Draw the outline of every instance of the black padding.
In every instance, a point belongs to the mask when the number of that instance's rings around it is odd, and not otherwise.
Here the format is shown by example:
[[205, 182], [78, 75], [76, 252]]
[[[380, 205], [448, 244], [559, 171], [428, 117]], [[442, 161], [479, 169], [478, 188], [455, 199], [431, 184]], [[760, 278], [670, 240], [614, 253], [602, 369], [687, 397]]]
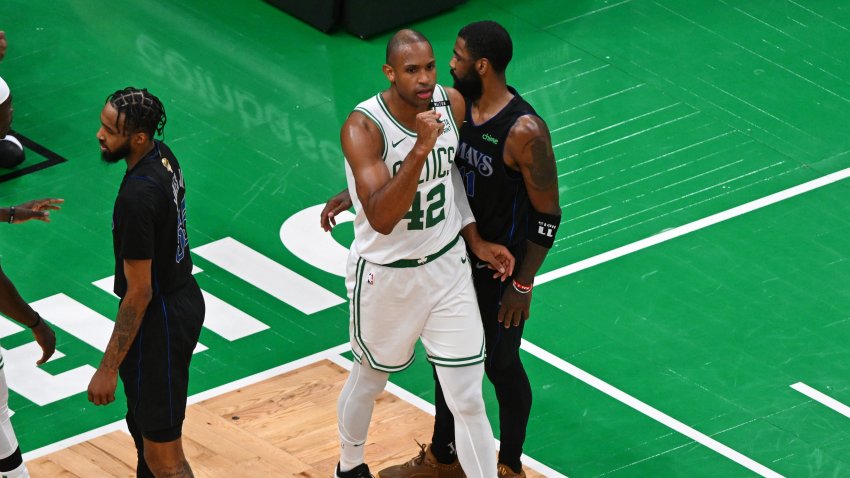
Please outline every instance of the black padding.
[[6, 139], [0, 139], [0, 168], [11, 169], [21, 164], [25, 158], [25, 153], [18, 145], [13, 142]]
[[270, 4], [312, 26], [323, 32], [328, 32], [337, 26], [340, 16], [341, 7], [343, 0], [265, 0]]
[[[391, 0], [344, 0], [343, 6], [342, 23], [349, 32], [361, 38], [368, 38], [399, 27], [408, 25], [413, 22], [449, 9], [465, 2], [467, 0], [430, 0], [422, 2]], [[457, 32], [451, 32], [452, 36]]]

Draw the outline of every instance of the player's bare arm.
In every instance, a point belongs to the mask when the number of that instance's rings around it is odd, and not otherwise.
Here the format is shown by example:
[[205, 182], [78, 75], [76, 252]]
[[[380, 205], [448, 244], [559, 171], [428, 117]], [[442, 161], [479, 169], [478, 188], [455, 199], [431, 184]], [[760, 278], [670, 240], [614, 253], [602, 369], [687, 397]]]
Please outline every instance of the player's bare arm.
[[[505, 164], [521, 172], [534, 213], [550, 222], [559, 221], [561, 213], [557, 177], [557, 170], [549, 132], [544, 122], [538, 117], [530, 115], [519, 118], [509, 134], [505, 149]], [[515, 286], [506, 288], [498, 318], [506, 327], [515, 326], [530, 317], [531, 288], [535, 276], [551, 247], [551, 243], [544, 245], [530, 237], [526, 244], [526, 254], [523, 262], [514, 274]], [[537, 224], [531, 224], [529, 229], [537, 229]], [[555, 231], [559, 224], [553, 224]]]
[[56, 338], [53, 330], [30, 305], [24, 301], [11, 281], [0, 267], [0, 313], [12, 319], [31, 329], [36, 341], [42, 350], [42, 357], [36, 362], [39, 366], [44, 363], [52, 356], [55, 351]]
[[443, 130], [443, 125], [439, 121], [440, 114], [432, 110], [427, 110], [416, 115], [417, 141], [395, 175], [391, 176], [382, 159], [384, 140], [377, 126], [361, 113], [353, 112], [343, 126], [341, 134], [342, 149], [354, 176], [356, 187], [356, 193], [372, 228], [381, 234], [389, 234], [411, 207], [423, 165]]
[[151, 272], [152, 260], [124, 260], [124, 271], [127, 282], [127, 291], [120, 305], [112, 334], [99, 367], [92, 378], [88, 388], [88, 400], [97, 405], [105, 405], [115, 400], [115, 392], [117, 381], [118, 368], [129, 350], [141, 325], [145, 312], [152, 298], [151, 279]]
[[[344, 189], [329, 199], [320, 214], [320, 224], [323, 230], [330, 231], [336, 224], [335, 218], [339, 213], [352, 207], [352, 203], [349, 191]], [[465, 102], [462, 96], [457, 90], [450, 88], [445, 88], [450, 101], [455, 122], [458, 126], [462, 124], [464, 120], [465, 110]], [[511, 260], [511, 269], [513, 264]]]

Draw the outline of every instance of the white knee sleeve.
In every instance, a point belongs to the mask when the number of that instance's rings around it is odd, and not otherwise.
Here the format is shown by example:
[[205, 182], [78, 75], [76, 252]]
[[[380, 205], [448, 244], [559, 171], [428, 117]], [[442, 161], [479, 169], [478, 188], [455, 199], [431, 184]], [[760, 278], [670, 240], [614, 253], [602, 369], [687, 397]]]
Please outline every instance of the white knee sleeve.
[[372, 369], [365, 360], [363, 363], [354, 363], [349, 376], [340, 394], [337, 405], [339, 433], [341, 445], [340, 462], [340, 471], [347, 471], [364, 462], [364, 446], [376, 398], [385, 388], [389, 374]]

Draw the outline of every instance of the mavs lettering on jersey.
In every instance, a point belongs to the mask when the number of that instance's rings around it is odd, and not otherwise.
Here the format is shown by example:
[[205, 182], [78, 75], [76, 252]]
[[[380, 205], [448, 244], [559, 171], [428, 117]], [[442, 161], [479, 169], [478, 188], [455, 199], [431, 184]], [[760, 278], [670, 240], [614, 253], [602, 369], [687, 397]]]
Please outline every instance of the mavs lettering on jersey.
[[478, 173], [483, 176], [491, 176], [493, 173], [493, 158], [486, 154], [480, 152], [476, 149], [465, 142], [461, 142], [459, 146], [459, 153], [456, 160], [464, 160], [467, 166], [477, 169]]

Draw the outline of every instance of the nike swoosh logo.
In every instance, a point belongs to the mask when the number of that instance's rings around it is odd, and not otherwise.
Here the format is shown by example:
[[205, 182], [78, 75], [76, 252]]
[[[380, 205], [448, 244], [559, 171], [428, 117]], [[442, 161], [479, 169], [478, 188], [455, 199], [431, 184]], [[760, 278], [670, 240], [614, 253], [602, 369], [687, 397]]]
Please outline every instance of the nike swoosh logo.
[[489, 266], [489, 264], [485, 262], [477, 262], [475, 265], [476, 269], [483, 269]]
[[392, 143], [392, 148], [395, 148], [397, 146], [407, 138], [405, 137], [402, 138], [396, 142]]

